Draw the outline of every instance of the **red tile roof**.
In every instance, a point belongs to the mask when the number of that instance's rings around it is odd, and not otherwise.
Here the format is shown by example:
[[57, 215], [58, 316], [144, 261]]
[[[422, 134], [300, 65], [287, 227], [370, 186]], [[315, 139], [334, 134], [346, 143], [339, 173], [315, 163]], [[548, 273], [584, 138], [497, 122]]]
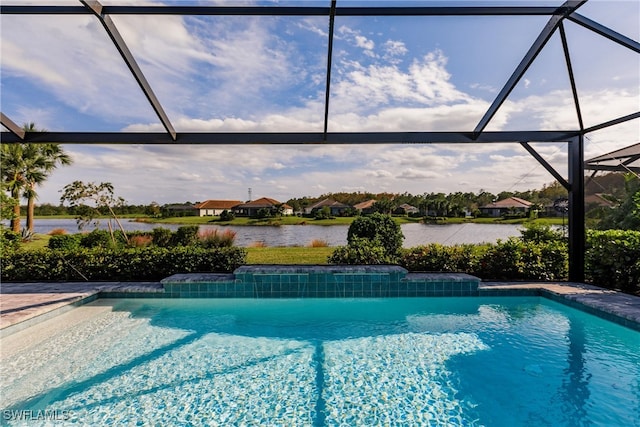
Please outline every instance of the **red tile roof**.
[[371, 206], [377, 201], [373, 199], [367, 201], [359, 203], [355, 205], [354, 206], [355, 209], [359, 210], [371, 208]]
[[242, 201], [230, 200], [209, 200], [195, 205], [195, 209], [230, 209], [238, 205], [242, 204]]
[[523, 199], [515, 197], [510, 197], [505, 199], [497, 201], [481, 207], [482, 208], [529, 208], [532, 204], [532, 203]]
[[[264, 197], [259, 199], [248, 202], [240, 205], [239, 207], [246, 208], [269, 208], [282, 203], [274, 199]], [[284, 205], [285, 208], [291, 208], [288, 205]]]

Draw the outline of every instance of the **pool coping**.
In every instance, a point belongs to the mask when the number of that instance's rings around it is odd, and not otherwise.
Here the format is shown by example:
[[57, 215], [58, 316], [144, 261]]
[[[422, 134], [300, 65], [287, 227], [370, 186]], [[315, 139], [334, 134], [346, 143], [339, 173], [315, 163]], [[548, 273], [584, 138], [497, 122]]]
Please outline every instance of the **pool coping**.
[[[2, 283], [0, 287], [0, 338], [14, 333], [100, 298], [180, 298], [180, 296], [166, 292], [161, 282], [75, 282], [53, 283], [38, 282], [40, 283]], [[640, 332], [640, 297], [627, 294], [583, 283], [567, 282], [479, 282], [477, 291], [465, 297], [540, 296], [581, 310]], [[461, 297], [454, 295], [440, 294], [426, 297]]]

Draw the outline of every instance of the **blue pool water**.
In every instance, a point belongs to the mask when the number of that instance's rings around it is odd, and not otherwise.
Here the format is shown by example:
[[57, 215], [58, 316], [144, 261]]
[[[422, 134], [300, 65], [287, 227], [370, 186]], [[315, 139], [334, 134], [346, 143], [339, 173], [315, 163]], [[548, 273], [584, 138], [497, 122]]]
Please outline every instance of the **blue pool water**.
[[52, 421], [90, 425], [337, 425], [588, 426], [640, 426], [640, 333], [542, 298], [508, 298], [442, 298], [259, 300], [251, 299], [99, 300], [92, 305], [106, 309], [16, 352], [9, 363], [1, 363], [3, 422], [20, 425], [26, 413], [32, 418], [24, 425], [44, 425]]

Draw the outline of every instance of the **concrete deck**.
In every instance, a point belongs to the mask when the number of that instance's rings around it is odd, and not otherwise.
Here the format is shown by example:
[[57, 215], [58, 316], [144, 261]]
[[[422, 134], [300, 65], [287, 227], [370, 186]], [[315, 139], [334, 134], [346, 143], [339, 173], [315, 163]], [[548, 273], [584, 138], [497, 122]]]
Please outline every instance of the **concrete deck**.
[[[8, 335], [63, 313], [81, 305], [99, 298], [101, 292], [137, 295], [143, 294], [149, 297], [163, 297], [164, 291], [161, 282], [123, 282], [81, 283], [67, 282], [65, 283], [4, 283], [0, 285], [0, 337]], [[581, 283], [545, 283], [482, 282], [478, 288], [478, 296], [541, 295], [616, 322], [640, 331], [640, 297], [625, 294]]]
[[[66, 282], [64, 283], [1, 283], [0, 288], [0, 337], [27, 327], [55, 316], [98, 298], [99, 293], [104, 291], [113, 292], [137, 292], [160, 293], [165, 292], [159, 282], [144, 283], [140, 282], [131, 283], [109, 282], [94, 283], [88, 282]], [[11, 329], [10, 333], [7, 329]]]

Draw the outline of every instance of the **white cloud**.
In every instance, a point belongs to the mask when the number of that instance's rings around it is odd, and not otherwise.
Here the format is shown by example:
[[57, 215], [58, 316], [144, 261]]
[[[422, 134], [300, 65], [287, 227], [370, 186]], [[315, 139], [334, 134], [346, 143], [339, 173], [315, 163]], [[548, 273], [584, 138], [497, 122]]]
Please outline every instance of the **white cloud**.
[[372, 51], [375, 47], [375, 42], [372, 40], [362, 35], [358, 30], [354, 30], [345, 25], [341, 25], [338, 29], [336, 34], [337, 38], [341, 38], [347, 40], [351, 44], [356, 47], [363, 49], [366, 53], [368, 52], [371, 56], [375, 56]]
[[[119, 195], [134, 203], [167, 202], [213, 198], [245, 199], [247, 188], [253, 187], [253, 194], [285, 200], [294, 197], [340, 191], [443, 192], [539, 188], [554, 179], [519, 144], [411, 145], [317, 145], [303, 146], [186, 146], [182, 145], [82, 147], [66, 145], [76, 164], [56, 171], [40, 192], [42, 201], [56, 203], [61, 187], [76, 179], [113, 182]], [[171, 109], [170, 117], [178, 132], [321, 132], [324, 122], [324, 98], [323, 51], [309, 61], [294, 40], [297, 28], [309, 37], [326, 37], [326, 31], [313, 19], [296, 20], [284, 35], [274, 31], [277, 21], [260, 19], [185, 19], [172, 17], [159, 21], [120, 16], [115, 20], [163, 103]], [[376, 41], [345, 25], [336, 33], [358, 57], [335, 51], [329, 131], [472, 131], [491, 103], [475, 97], [455, 85], [446, 52], [439, 50], [411, 55], [403, 40], [380, 33]], [[132, 124], [120, 126], [127, 131], [164, 131], [94, 18], [68, 17], [36, 20], [2, 20], [2, 74], [29, 77], [79, 112]], [[509, 99], [493, 118], [486, 130], [526, 130], [575, 128], [576, 121], [572, 95], [567, 91], [541, 92], [527, 81], [528, 90], [522, 99]], [[638, 87], [610, 90], [580, 90], [581, 107], [588, 126], [638, 111]], [[592, 134], [587, 141], [585, 157], [591, 157], [638, 141], [640, 126], [636, 121]], [[566, 169], [566, 146], [562, 144], [534, 144], [536, 150], [563, 174]], [[22, 111], [55, 130], [56, 109]], [[493, 87], [470, 84], [473, 90], [496, 92]], [[286, 93], [288, 88], [305, 88], [304, 95]]]
[[428, 179], [426, 180], [437, 178], [441, 176], [435, 172], [427, 171], [423, 171], [411, 169], [408, 169], [401, 172], [397, 177], [398, 179], [407, 180], [415, 180]]
[[402, 56], [407, 54], [408, 50], [404, 42], [397, 40], [387, 40], [384, 44], [385, 54], [391, 57], [396, 56]]

